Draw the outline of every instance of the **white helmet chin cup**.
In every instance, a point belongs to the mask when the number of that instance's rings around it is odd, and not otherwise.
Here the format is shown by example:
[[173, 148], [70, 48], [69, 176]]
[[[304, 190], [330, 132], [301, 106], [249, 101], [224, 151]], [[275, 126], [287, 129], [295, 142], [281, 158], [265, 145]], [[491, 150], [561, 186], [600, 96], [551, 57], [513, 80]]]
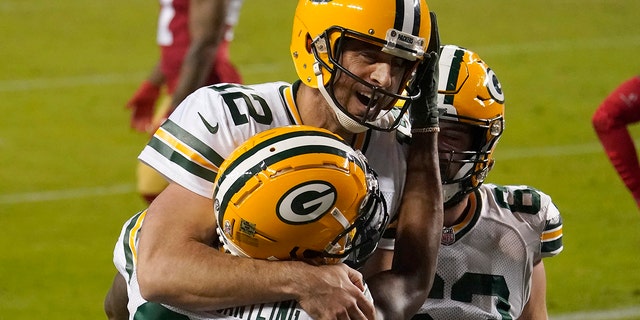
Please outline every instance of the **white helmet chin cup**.
[[452, 199], [457, 193], [461, 191], [461, 188], [460, 183], [456, 183], [452, 184], [443, 184], [442, 186], [444, 203], [445, 203]]
[[[343, 111], [336, 107], [332, 100], [328, 100], [332, 108], [336, 114], [339, 122], [343, 128], [350, 132], [355, 134], [364, 132], [369, 128], [357, 122], [345, 114]], [[323, 96], [326, 91], [323, 86]], [[325, 96], [325, 99], [329, 98]]]
[[[332, 100], [328, 100], [332, 108], [336, 114], [339, 122], [344, 128], [350, 132], [355, 134], [363, 132], [370, 128], [366, 126], [361, 124], [354, 120], [346, 114], [334, 104]], [[388, 127], [396, 120], [395, 115], [391, 112], [387, 112], [374, 121], [368, 122], [367, 123], [374, 126], [379, 127]], [[323, 91], [327, 90], [320, 90]], [[327, 99], [327, 97], [324, 98]]]
[[462, 181], [461, 180], [469, 171], [473, 169], [473, 163], [466, 163], [458, 170], [452, 179], [445, 179], [451, 182], [448, 183], [444, 182], [442, 186], [444, 203], [446, 203], [461, 193], [465, 192]]

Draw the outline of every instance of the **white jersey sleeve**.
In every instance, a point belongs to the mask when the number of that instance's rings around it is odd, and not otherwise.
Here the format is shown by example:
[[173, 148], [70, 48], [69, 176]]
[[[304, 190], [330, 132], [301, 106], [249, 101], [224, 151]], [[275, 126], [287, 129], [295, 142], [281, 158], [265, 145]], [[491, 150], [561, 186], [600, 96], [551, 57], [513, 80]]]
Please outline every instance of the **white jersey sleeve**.
[[288, 83], [279, 82], [252, 86], [245, 86], [234, 84], [223, 84], [200, 88], [186, 98], [156, 132], [141, 153], [139, 159], [155, 169], [168, 179], [200, 195], [212, 198], [213, 183], [219, 167], [225, 158], [238, 146], [256, 133], [275, 127], [296, 124], [295, 107], [286, 102], [284, 93], [292, 88]]
[[562, 235], [562, 219], [559, 210], [552, 201], [550, 196], [541, 191], [525, 185], [515, 186], [500, 186], [488, 183], [487, 188], [494, 191], [488, 193], [488, 196], [494, 196], [494, 202], [504, 208], [508, 208], [512, 213], [522, 221], [527, 223], [531, 227], [540, 238], [539, 250], [536, 253], [536, 261], [542, 258], [555, 256], [563, 250]]

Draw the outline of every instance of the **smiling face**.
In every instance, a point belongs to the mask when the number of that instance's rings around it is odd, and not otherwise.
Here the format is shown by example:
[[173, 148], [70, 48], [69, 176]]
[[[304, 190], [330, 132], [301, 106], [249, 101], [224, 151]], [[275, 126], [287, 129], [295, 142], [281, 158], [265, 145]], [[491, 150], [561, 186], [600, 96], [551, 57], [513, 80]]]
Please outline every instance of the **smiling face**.
[[345, 36], [341, 40], [336, 42], [336, 47], [332, 52], [336, 53], [332, 56], [333, 66], [330, 79], [326, 87], [318, 87], [323, 95], [336, 114], [341, 125], [348, 131], [355, 133], [365, 131], [367, 127], [379, 130], [391, 130], [395, 128], [399, 119], [406, 109], [396, 112], [390, 112], [398, 99], [408, 99], [402, 95], [410, 76], [417, 65], [418, 61], [411, 61], [382, 51], [382, 46], [368, 42], [364, 40]]
[[397, 99], [387, 93], [397, 94], [402, 91], [404, 83], [415, 63], [383, 52], [379, 46], [353, 39], [346, 39], [344, 45], [340, 61], [346, 72], [338, 68], [334, 79], [333, 90], [335, 98], [346, 110], [350, 114], [359, 120], [370, 121], [375, 121], [383, 110], [390, 110]]

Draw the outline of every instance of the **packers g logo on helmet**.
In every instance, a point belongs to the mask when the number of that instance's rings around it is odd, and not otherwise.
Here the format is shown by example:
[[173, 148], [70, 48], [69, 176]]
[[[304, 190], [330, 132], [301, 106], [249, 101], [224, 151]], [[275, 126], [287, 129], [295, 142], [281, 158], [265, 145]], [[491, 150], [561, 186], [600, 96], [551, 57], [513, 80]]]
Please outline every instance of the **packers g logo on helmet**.
[[273, 129], [257, 134], [238, 147], [221, 165], [214, 184], [214, 210], [218, 225], [218, 234], [223, 245], [222, 249], [235, 255], [261, 259], [281, 260], [302, 259], [312, 260], [316, 263], [335, 263], [343, 261], [347, 258], [355, 264], [361, 263], [373, 252], [388, 222], [388, 215], [385, 202], [379, 192], [377, 177], [369, 167], [364, 156], [344, 143], [340, 137], [326, 130], [307, 126], [288, 126]]
[[279, 200], [276, 213], [278, 217], [287, 223], [294, 224], [300, 224], [312, 222], [320, 218], [336, 203], [337, 192], [334, 186], [325, 181], [317, 180], [303, 183], [291, 189]]
[[495, 73], [476, 53], [461, 47], [452, 45], [441, 46], [439, 65], [438, 106], [440, 110], [440, 121], [444, 122], [449, 121], [471, 126], [476, 132], [473, 150], [458, 151], [446, 150], [439, 150], [441, 172], [447, 172], [447, 167], [454, 163], [463, 164], [453, 177], [442, 173], [442, 179], [445, 205], [455, 203], [464, 195], [478, 188], [483, 182], [486, 176], [493, 165], [493, 151], [504, 129], [505, 97], [500, 83]]

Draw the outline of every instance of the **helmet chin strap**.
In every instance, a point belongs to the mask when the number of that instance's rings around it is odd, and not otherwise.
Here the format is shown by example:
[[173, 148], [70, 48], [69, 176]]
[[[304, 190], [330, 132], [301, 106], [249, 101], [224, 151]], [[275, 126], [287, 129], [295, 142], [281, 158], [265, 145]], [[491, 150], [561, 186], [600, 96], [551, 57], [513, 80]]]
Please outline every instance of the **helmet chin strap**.
[[319, 63], [317, 61], [313, 66], [317, 81], [317, 86], [323, 96], [327, 102], [331, 107], [336, 115], [339, 122], [342, 127], [348, 131], [355, 134], [363, 132], [367, 130], [367, 127], [357, 122], [350, 117], [342, 110], [336, 105], [334, 101], [329, 94], [324, 86], [323, 75], [320, 69]]

